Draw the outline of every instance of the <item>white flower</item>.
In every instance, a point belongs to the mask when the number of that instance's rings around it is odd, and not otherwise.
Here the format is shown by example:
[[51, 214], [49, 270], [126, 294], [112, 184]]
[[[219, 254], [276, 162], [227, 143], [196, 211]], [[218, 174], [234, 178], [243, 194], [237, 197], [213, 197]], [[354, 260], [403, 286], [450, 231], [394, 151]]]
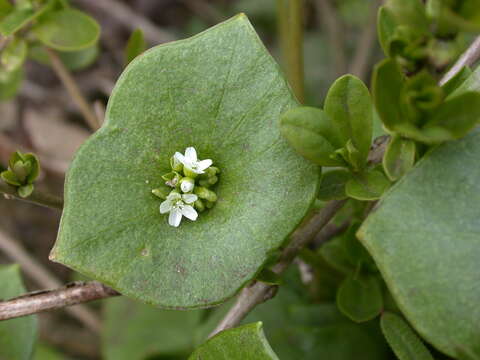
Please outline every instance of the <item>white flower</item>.
[[185, 151], [185, 155], [178, 152], [175, 153], [174, 157], [184, 165], [184, 171], [188, 170], [195, 174], [203, 174], [207, 168], [211, 166], [213, 162], [211, 159], [201, 160], [200, 162], [197, 158], [196, 150], [192, 147], [188, 147]]
[[180, 183], [180, 187], [182, 191], [182, 192], [187, 193], [191, 192], [194, 188], [195, 187], [195, 183], [194, 179], [187, 177], [185, 177], [181, 179]]
[[196, 194], [185, 194], [181, 195], [176, 192], [171, 192], [167, 197], [165, 201], [160, 204], [160, 214], [170, 213], [168, 221], [171, 226], [178, 227], [180, 224], [183, 215], [184, 216], [193, 221], [197, 220], [198, 215], [195, 209], [189, 204], [193, 204], [198, 198]]

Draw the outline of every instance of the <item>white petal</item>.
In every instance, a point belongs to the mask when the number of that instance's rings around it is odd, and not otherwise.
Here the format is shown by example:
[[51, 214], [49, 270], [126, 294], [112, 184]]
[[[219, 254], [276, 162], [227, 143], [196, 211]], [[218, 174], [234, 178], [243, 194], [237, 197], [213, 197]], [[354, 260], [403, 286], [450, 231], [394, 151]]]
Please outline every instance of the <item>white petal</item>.
[[182, 194], [183, 201], [188, 204], [194, 203], [198, 198], [198, 196], [194, 194], [184, 194], [183, 196]]
[[185, 164], [187, 162], [183, 154], [182, 154], [178, 152], [177, 151], [174, 155], [175, 158], [183, 164]]
[[195, 209], [191, 206], [190, 205], [186, 205], [182, 208], [182, 212], [183, 216], [184, 216], [193, 221], [197, 220], [198, 214]]
[[199, 161], [197, 164], [198, 169], [203, 171], [204, 170], [211, 166], [213, 163], [214, 162], [210, 159], [206, 159], [206, 160]]
[[193, 148], [195, 147], [187, 147], [185, 151], [185, 157], [187, 161], [192, 162], [196, 162], [197, 160], [197, 154], [195, 149]]
[[188, 192], [192, 191], [194, 187], [194, 183], [187, 181], [183, 181], [180, 186], [182, 191], [187, 193]]
[[171, 210], [170, 213], [168, 221], [171, 226], [178, 227], [180, 224], [182, 217], [182, 212], [179, 208], [175, 208]]
[[163, 214], [170, 212], [171, 208], [172, 208], [172, 204], [170, 200], [164, 200], [160, 205], [160, 213]]

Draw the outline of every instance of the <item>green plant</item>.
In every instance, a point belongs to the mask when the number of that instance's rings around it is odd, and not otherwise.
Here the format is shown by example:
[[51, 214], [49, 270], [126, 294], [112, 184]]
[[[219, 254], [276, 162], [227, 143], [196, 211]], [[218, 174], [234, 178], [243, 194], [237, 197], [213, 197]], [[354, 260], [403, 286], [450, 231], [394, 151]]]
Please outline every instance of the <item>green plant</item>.
[[[303, 104], [305, 97], [302, 60], [303, 2], [294, 0], [278, 0], [281, 43], [287, 54], [287, 80], [260, 40], [245, 14], [240, 14], [190, 38], [147, 49], [142, 31], [133, 31], [125, 50], [125, 68], [110, 97], [103, 126], [80, 147], [65, 179], [65, 205], [33, 187], [41, 169], [36, 155], [15, 152], [2, 176], [1, 192], [63, 209], [59, 232], [49, 258], [106, 285], [91, 282], [21, 299], [22, 311], [14, 312], [15, 300], [0, 303], [0, 320], [120, 294], [129, 298], [106, 299], [102, 349], [105, 359], [334, 359], [425, 359], [441, 358], [480, 359], [478, 260], [479, 256], [480, 152], [480, 70], [471, 70], [473, 51], [460, 58], [465, 38], [480, 30], [478, 0], [388, 0], [378, 9], [378, 37], [386, 58], [373, 67], [371, 91], [359, 76], [344, 74], [330, 85], [322, 108]], [[68, 87], [76, 91], [63, 67], [69, 62], [50, 51], [71, 52], [84, 59], [98, 38], [98, 27], [92, 19], [62, 1], [18, 2], [14, 6], [0, 1], [0, 32], [8, 36], [1, 55], [2, 70], [12, 78], [1, 91], [13, 97], [27, 52], [39, 60], [46, 54]], [[0, 358], [29, 359], [36, 321], [31, 317], [0, 322], [0, 341], [12, 341], [12, 346], [0, 347]], [[17, 268], [0, 269], [0, 282], [7, 284], [6, 298], [21, 293]], [[23, 335], [14, 341], [1, 324]], [[87, 103], [84, 117], [90, 122]]]

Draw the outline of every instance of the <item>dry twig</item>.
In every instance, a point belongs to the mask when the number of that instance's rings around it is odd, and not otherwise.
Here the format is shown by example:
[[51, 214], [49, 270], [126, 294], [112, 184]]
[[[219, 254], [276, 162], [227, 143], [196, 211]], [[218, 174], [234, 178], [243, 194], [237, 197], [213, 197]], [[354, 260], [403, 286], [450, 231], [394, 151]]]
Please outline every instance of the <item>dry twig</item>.
[[[39, 285], [44, 288], [51, 289], [57, 288], [62, 286], [62, 283], [36, 260], [16, 241], [12, 239], [2, 231], [0, 231], [0, 250], [6, 254], [10, 258], [21, 266], [22, 270]], [[66, 308], [66, 311], [76, 318], [87, 327], [91, 330], [99, 333], [101, 329], [101, 324], [97, 316], [88, 308], [82, 305], [70, 308]]]

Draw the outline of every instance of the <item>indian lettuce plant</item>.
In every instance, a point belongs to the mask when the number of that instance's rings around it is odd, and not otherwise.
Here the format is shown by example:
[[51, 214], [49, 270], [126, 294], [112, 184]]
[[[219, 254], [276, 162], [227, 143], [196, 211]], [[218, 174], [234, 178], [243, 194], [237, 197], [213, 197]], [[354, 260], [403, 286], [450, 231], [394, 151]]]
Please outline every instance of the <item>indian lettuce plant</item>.
[[[67, 174], [62, 216], [57, 239], [49, 258], [102, 283], [126, 297], [106, 300], [103, 341], [105, 359], [152, 359], [162, 355], [174, 359], [392, 359], [480, 359], [480, 280], [478, 269], [480, 254], [480, 168], [477, 161], [480, 157], [480, 72], [466, 66], [444, 75], [461, 54], [464, 41], [480, 30], [480, 5], [477, 0], [386, 0], [378, 11], [378, 38], [386, 57], [373, 68], [370, 90], [361, 79], [347, 73], [332, 83], [321, 109], [299, 103], [278, 65], [265, 48], [245, 14], [240, 14], [188, 39], [163, 44], [146, 50], [142, 32], [134, 32], [127, 45], [126, 66], [109, 99], [103, 126], [80, 147]], [[93, 61], [99, 28], [91, 18], [62, 1], [2, 2], [0, 8], [0, 31], [6, 38], [1, 54], [2, 98], [15, 95], [26, 54], [40, 61], [53, 61], [47, 56], [54, 49], [65, 66]], [[16, 152], [2, 175], [2, 192], [34, 201], [47, 202], [33, 185], [41, 167], [35, 154]], [[37, 319], [32, 316], [0, 322], [0, 359], [29, 359], [33, 350]], [[23, 291], [17, 266], [0, 267], [1, 297], [15, 297]], [[294, 261], [310, 270], [308, 282], [295, 266], [287, 268]], [[382, 135], [374, 138], [374, 128], [382, 123]], [[336, 230], [327, 237], [327, 223]], [[68, 32], [77, 25], [83, 32]]]

